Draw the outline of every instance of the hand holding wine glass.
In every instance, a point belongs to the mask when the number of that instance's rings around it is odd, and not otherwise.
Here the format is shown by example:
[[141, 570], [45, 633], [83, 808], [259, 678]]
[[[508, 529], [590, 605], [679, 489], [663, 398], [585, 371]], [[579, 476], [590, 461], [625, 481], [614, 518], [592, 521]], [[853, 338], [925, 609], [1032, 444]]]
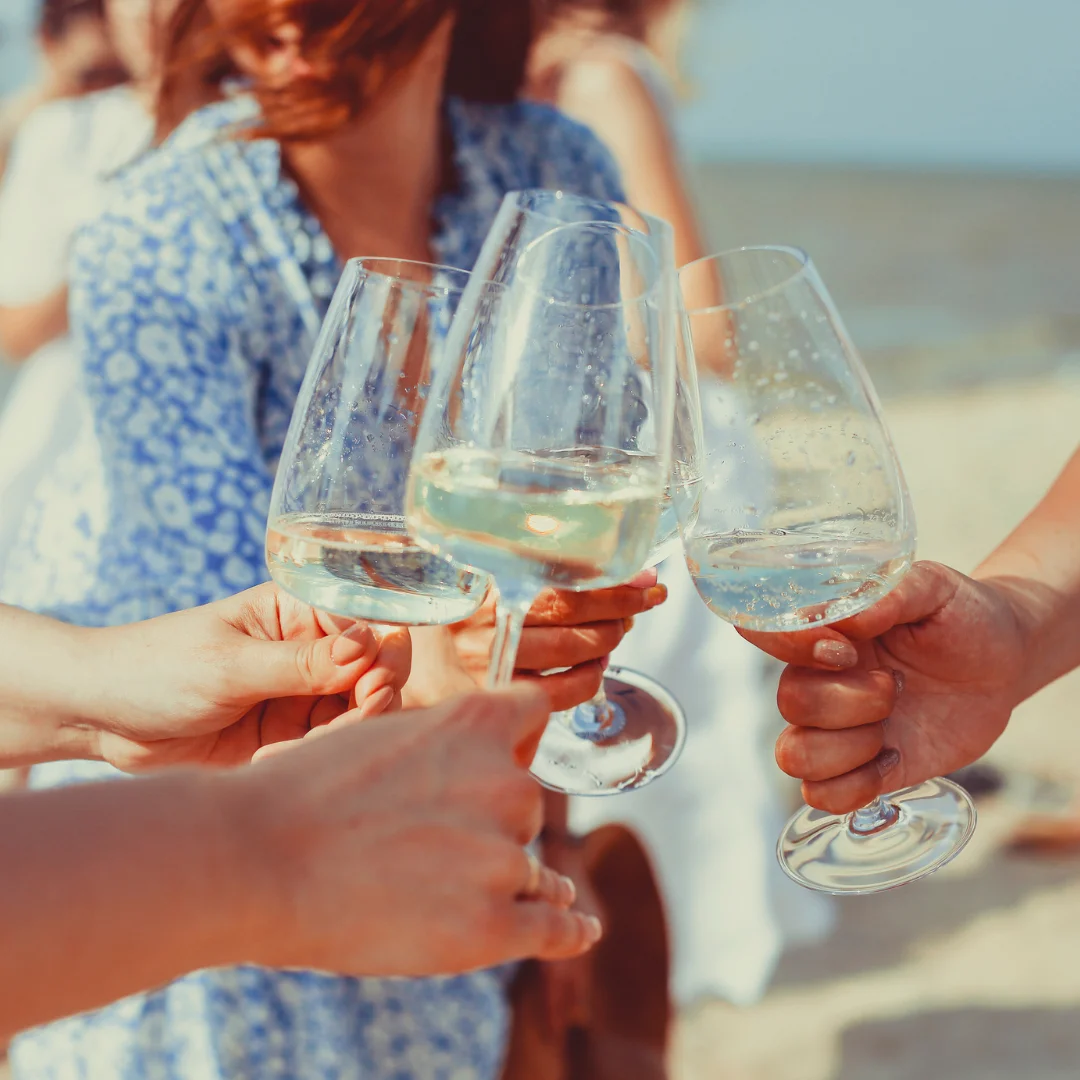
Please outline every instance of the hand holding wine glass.
[[[906, 486], [871, 384], [824, 287], [805, 254], [792, 248], [745, 248], [698, 261], [680, 270], [680, 285], [687, 303], [686, 326], [701, 371], [715, 372], [726, 384], [713, 403], [731, 414], [714, 418], [704, 443], [702, 496], [680, 520], [688, 567], [703, 600], [717, 615], [764, 641], [788, 642], [864, 612], [905, 582], [915, 554], [915, 525]], [[965, 792], [947, 780], [926, 781], [880, 799], [863, 784], [872, 801], [845, 818], [804, 807], [787, 825], [777, 848], [782, 867], [805, 887], [836, 893], [870, 893], [915, 880], [942, 866], [961, 850], [974, 830], [975, 810]], [[882, 753], [881, 713], [859, 732], [849, 732], [840, 754], [877, 760], [878, 778], [892, 757]], [[875, 712], [889, 705], [893, 675], [869, 669], [857, 676], [864, 691], [878, 695]], [[840, 693], [822, 699], [815, 729], [842, 728]], [[792, 739], [792, 754], [810, 746], [839, 745], [835, 731], [822, 730]], [[735, 488], [722, 479], [733, 465], [748, 482]], [[823, 647], [842, 657], [844, 646], [835, 639]]]
[[803, 781], [803, 795], [812, 806], [834, 813], [851, 812], [889, 790], [918, 784], [972, 763], [983, 755], [1002, 733], [1020, 697], [1026, 655], [1023, 625], [1010, 592], [991, 580], [980, 582], [935, 562], [917, 562], [893, 591], [864, 612], [825, 628], [780, 635], [741, 630], [748, 641], [792, 665], [782, 675], [778, 698], [781, 713], [791, 726], [778, 739], [776, 757], [784, 771]]

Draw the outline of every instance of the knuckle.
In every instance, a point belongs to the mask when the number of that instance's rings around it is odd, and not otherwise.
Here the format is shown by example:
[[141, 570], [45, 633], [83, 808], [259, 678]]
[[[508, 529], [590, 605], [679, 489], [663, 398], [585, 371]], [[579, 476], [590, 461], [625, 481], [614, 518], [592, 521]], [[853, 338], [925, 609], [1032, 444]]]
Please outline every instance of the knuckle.
[[803, 756], [796, 744], [796, 737], [798, 733], [789, 728], [783, 731], [777, 739], [774, 751], [774, 755], [777, 765], [785, 774], [797, 778], [802, 778], [801, 767]]
[[777, 707], [782, 717], [790, 723], [798, 723], [800, 719], [805, 719], [808, 711], [802, 681], [793, 669], [789, 668], [782, 673], [777, 690]]

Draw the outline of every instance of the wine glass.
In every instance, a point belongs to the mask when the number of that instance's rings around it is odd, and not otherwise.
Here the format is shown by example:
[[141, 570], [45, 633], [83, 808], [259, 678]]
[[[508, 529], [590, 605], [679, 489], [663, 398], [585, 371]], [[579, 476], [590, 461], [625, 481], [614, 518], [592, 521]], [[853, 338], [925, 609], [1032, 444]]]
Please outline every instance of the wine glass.
[[[562, 717], [563, 725], [551, 725], [533, 763], [534, 776], [557, 785], [572, 771], [582, 780], [576, 794], [600, 796], [614, 794], [652, 781], [671, 768], [681, 752], [686, 733], [685, 713], [671, 694], [652, 677], [615, 665], [609, 665], [597, 694]], [[667, 294], [659, 328], [661, 348], [670, 348], [678, 323], [673, 314], [676, 297], [674, 233], [670, 223], [628, 205], [555, 190], [534, 189], [507, 193], [478, 260], [476, 272], [481, 278], [501, 280], [513, 269], [520, 252], [539, 236], [561, 224], [597, 221], [616, 223], [643, 235], [655, 255]], [[684, 496], [696, 454], [691, 424], [676, 424], [672, 486], [665, 492], [660, 523], [653, 551], [642, 569], [655, 566], [679, 547], [678, 527], [671, 503], [672, 489]], [[686, 380], [680, 367], [677, 402], [681, 415], [697, 415], [696, 386]], [[649, 762], [628, 772], [626, 765], [636, 759], [622, 749], [625, 744], [641, 745], [646, 732], [652, 743]], [[601, 768], [600, 746], [609, 765], [603, 783], [595, 782]]]
[[[462, 298], [415, 445], [406, 511], [409, 528], [420, 543], [439, 553], [493, 573], [498, 583], [497, 630], [488, 682], [496, 687], [509, 681], [525, 616], [542, 587], [593, 590], [626, 582], [644, 565], [653, 541], [670, 469], [674, 412], [674, 357], [661, 338], [667, 295], [656, 256], [644, 236], [611, 220], [558, 225], [548, 221], [513, 256], [480, 263]], [[647, 776], [654, 749], [651, 733], [642, 730], [635, 741], [621, 744], [617, 763], [598, 744], [579, 739], [584, 753], [561, 767], [534, 774], [548, 787], [569, 793], [625, 785], [626, 777]], [[557, 714], [548, 725], [560, 734], [568, 729], [567, 714]], [[483, 279], [488, 267], [497, 262], [498, 285]]]
[[432, 371], [469, 274], [461, 270], [402, 260], [354, 259], [347, 263], [322, 327], [300, 391], [276, 475], [267, 527], [266, 556], [272, 579], [286, 591], [313, 606], [338, 615], [392, 625], [442, 625], [464, 620], [481, 606], [491, 581], [487, 574], [432, 554], [412, 541], [405, 526], [404, 505], [408, 466]]
[[[728, 252], [692, 263], [679, 272], [687, 329], [702, 377], [702, 398], [707, 401], [706, 378], [722, 380], [726, 386], [712, 406], [726, 413], [705, 426], [702, 497], [680, 518], [687, 563], [700, 596], [714, 613], [735, 625], [758, 631], [782, 632], [829, 624], [870, 607], [898, 583], [914, 559], [916, 533], [909, 496], [873, 387], [824, 286], [805, 252], [783, 247], [757, 247]], [[787, 824], [778, 844], [778, 858], [788, 875], [807, 888], [838, 894], [874, 893], [913, 881], [941, 867], [962, 850], [975, 828], [975, 810], [966, 792], [946, 779], [936, 779], [881, 798], [850, 815], [838, 816], [804, 806]], [[725, 474], [733, 471], [740, 483], [729, 483]]]

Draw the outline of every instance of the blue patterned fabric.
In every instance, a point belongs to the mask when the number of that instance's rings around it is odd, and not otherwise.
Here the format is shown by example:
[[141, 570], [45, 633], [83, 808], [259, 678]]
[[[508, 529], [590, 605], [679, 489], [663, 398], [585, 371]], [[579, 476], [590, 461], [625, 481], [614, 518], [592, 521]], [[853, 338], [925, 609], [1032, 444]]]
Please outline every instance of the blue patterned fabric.
[[[250, 101], [240, 98], [197, 112], [165, 146], [124, 173], [108, 210], [76, 243], [71, 280], [72, 323], [104, 465], [106, 491], [80, 489], [58, 476], [31, 513], [3, 586], [4, 599], [83, 624], [114, 624], [206, 602], [265, 580], [264, 529], [272, 476], [313, 341], [341, 268], [329, 239], [282, 170], [277, 143], [230, 139], [229, 128], [251, 115]], [[159, 991], [28, 1033], [14, 1042], [11, 1059], [16, 1076], [41, 1080], [237, 1080], [241, 1078], [284, 1080], [492, 1080], [499, 1071], [508, 1023], [504, 973], [491, 971], [442, 980], [354, 980], [309, 973], [240, 968], [193, 974]], [[436, 261], [470, 269], [505, 191], [550, 186], [615, 200], [622, 196], [612, 160], [589, 132], [541, 105], [485, 106], [449, 101], [447, 108], [460, 184], [435, 205], [432, 244]], [[63, 763], [35, 770], [36, 785], [73, 782], [112, 771], [92, 763]], [[88, 582], [82, 599], [54, 587], [57, 565]], [[77, 542], [51, 545], [49, 523]]]

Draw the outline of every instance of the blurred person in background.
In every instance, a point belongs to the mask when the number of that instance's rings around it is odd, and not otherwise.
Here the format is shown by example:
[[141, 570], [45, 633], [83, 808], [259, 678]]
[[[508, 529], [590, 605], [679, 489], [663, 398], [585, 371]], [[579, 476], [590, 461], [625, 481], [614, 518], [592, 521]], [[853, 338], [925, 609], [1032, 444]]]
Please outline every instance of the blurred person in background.
[[[671, 925], [675, 997], [682, 1005], [715, 995], [743, 1005], [761, 998], [785, 944], [816, 939], [829, 930], [831, 913], [826, 899], [806, 895], [783, 876], [771, 854], [772, 838], [787, 814], [768, 748], [776, 717], [773, 703], [778, 669], [704, 609], [681, 558], [671, 560], [661, 571], [670, 599], [651, 619], [632, 630], [612, 658], [617, 663], [642, 672], [675, 690], [690, 719], [689, 744], [675, 777], [624, 800], [572, 800], [570, 820], [575, 832], [584, 832], [610, 821], [626, 821], [645, 839], [660, 872]], [[674, 133], [676, 102], [674, 81], [653, 50], [664, 28], [677, 22], [683, 0], [545, 0], [541, 33], [530, 55], [526, 92], [532, 99], [551, 103], [592, 129], [612, 152], [625, 179], [628, 200], [638, 208], [672, 222], [679, 266], [700, 259], [707, 252], [684, 176]], [[732, 414], [721, 372], [702, 371], [704, 422], [730, 425]]]
[[672, 79], [650, 46], [659, 24], [671, 18], [684, 0], [541, 0], [542, 31], [530, 55], [526, 93], [531, 99], [547, 102], [589, 127], [610, 149], [624, 177], [628, 201], [640, 209], [669, 221], [675, 230], [677, 265], [682, 266], [707, 254], [686, 185], [674, 136], [676, 98]]
[[[518, 102], [531, 35], [530, 0], [322, 0], [271, 4], [262, 0], [180, 0], [166, 36], [158, 119], [163, 145], [122, 173], [106, 211], [82, 231], [73, 256], [70, 306], [74, 336], [102, 454], [108, 514], [95, 519], [95, 495], [59, 485], [40, 491], [23, 524], [4, 583], [7, 600], [89, 626], [128, 622], [209, 601], [265, 579], [264, 528], [273, 474], [305, 367], [345, 257], [372, 255], [472, 266], [504, 191], [552, 186], [610, 200], [625, 197], [614, 162], [591, 133], [547, 106]], [[391, 982], [346, 980], [311, 972], [246, 967], [194, 974], [165, 989], [21, 1036], [11, 1052], [16, 1076], [144, 1077], [497, 1076], [506, 1044], [508, 972], [491, 970], [439, 981]], [[557, 708], [588, 699], [599, 685], [602, 662], [624, 635], [626, 619], [663, 601], [664, 587], [623, 587], [590, 593], [542, 596], [520, 650], [535, 670], [567, 668], [542, 680]], [[74, 762], [41, 767], [34, 783], [54, 786], [108, 773], [102, 765]], [[78, 565], [49, 538], [61, 526], [97, 541], [94, 557]], [[492, 628], [482, 618], [457, 633], [459, 651], [490, 646]], [[60, 562], [90, 586], [75, 599], [54, 588]], [[434, 651], [413, 653], [418, 684], [430, 685]], [[183, 119], [199, 96], [214, 102]], [[468, 676], [455, 654], [453, 676]]]
[[120, 83], [128, 76], [116, 53], [105, 24], [101, 0], [43, 0], [38, 30], [41, 70], [38, 79], [23, 91], [0, 103], [0, 176], [4, 170], [12, 142], [24, 120], [39, 106], [59, 99], [75, 97]]
[[0, 351], [22, 367], [0, 413], [0, 597], [5, 567], [27, 509], [42, 488], [52, 486], [51, 502], [77, 496], [86, 512], [86, 527], [64, 527], [64, 517], [42, 521], [41, 545], [55, 545], [53, 588], [56, 600], [78, 598], [88, 586], [85, 573], [94, 556], [90, 525], [105, 513], [99, 448], [79, 381], [78, 361], [68, 327], [68, 258], [78, 228], [101, 212], [114, 173], [149, 147], [153, 132], [152, 107], [154, 88], [150, 0], [106, 0], [109, 38], [131, 78], [120, 86], [42, 104], [24, 121], [13, 146], [9, 167], [0, 186]]

